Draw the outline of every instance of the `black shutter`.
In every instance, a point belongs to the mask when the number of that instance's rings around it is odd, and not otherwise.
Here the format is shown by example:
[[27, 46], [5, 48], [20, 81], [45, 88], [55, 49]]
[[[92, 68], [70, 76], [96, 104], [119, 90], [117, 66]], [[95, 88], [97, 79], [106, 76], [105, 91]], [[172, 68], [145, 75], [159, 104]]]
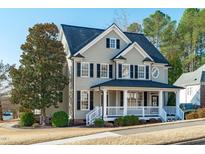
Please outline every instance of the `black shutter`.
[[135, 77], [137, 80], [138, 76], [138, 65], [135, 65]]
[[123, 91], [120, 91], [120, 106], [123, 106]]
[[112, 70], [113, 68], [111, 63], [109, 66], [109, 78], [112, 78], [113, 76], [112, 72], [114, 72]]
[[100, 78], [100, 64], [97, 64], [97, 78]]
[[109, 48], [110, 48], [110, 39], [108, 38], [106, 38], [106, 47]]
[[93, 63], [90, 63], [90, 77], [93, 77], [94, 76], [93, 67], [94, 66]]
[[81, 75], [81, 63], [77, 63], [77, 77], [80, 77]]
[[147, 92], [144, 92], [144, 106], [147, 106]]
[[80, 105], [81, 95], [81, 91], [77, 91], [77, 110], [80, 110]]
[[134, 76], [133, 69], [133, 65], [130, 65], [130, 78], [133, 78]]
[[122, 78], [122, 64], [119, 64], [118, 67], [118, 77], [121, 78]]
[[149, 79], [149, 67], [150, 66], [146, 65], [146, 79]]
[[90, 110], [93, 110], [93, 91], [90, 91]]
[[115, 40], [118, 42], [116, 42], [117, 44], [117, 49], [120, 49], [120, 40], [119, 39]]

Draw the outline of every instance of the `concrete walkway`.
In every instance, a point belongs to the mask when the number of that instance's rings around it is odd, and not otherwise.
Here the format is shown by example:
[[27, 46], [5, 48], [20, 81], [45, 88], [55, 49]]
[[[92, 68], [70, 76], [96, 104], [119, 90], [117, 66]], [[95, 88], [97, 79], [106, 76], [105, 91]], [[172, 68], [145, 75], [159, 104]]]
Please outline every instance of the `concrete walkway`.
[[89, 135], [77, 137], [69, 138], [68, 139], [56, 140], [53, 141], [40, 143], [34, 144], [32, 145], [62, 145], [66, 143], [70, 143], [80, 141], [89, 140], [102, 138], [109, 137], [115, 137], [120, 136], [120, 135], [110, 132], [103, 132], [105, 133], [100, 133]]

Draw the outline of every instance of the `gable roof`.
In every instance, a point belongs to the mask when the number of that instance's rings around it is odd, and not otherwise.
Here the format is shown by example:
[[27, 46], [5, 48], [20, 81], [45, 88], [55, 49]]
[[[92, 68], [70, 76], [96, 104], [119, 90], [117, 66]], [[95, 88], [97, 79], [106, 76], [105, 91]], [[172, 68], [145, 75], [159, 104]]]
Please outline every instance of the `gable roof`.
[[184, 73], [180, 76], [174, 84], [174, 85], [181, 86], [186, 86], [193, 85], [202, 84], [200, 83], [205, 82], [205, 64], [203, 65], [196, 70], [192, 72]]
[[[84, 27], [68, 25], [62, 24], [61, 26], [70, 49], [71, 55], [72, 56], [96, 38], [105, 31], [108, 29], [101, 29]], [[132, 43], [135, 42], [139, 44], [139, 45], [156, 63], [161, 63], [168, 64], [168, 62], [155, 46], [142, 34], [137, 33], [123, 32]]]
[[146, 58], [153, 59], [147, 54], [148, 53], [144, 51], [137, 43], [138, 42], [134, 42], [130, 44], [124, 49], [113, 58], [115, 59], [116, 58], [120, 58], [118, 57], [123, 56], [132, 49], [135, 48], [139, 49], [138, 50], [144, 58]]

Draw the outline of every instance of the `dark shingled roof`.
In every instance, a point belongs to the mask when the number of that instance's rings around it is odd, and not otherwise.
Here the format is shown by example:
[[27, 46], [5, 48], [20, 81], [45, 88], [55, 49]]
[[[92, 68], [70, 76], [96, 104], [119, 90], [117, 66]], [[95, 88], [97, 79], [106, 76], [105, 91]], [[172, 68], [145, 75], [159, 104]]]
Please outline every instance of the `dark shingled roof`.
[[[67, 41], [69, 45], [71, 54], [72, 56], [86, 45], [93, 40], [103, 32], [105, 31], [105, 29], [101, 29], [84, 27], [68, 25], [63, 24], [61, 25]], [[147, 53], [156, 63], [163, 63], [168, 64], [168, 62], [164, 57], [158, 50], [158, 49], [154, 47], [154, 45], [150, 42], [148, 40], [143, 34], [135, 33], [124, 32], [125, 35], [133, 42], [137, 42]]]
[[138, 87], [155, 88], [169, 88], [178, 89], [182, 89], [184, 88], [168, 84], [157, 82], [149, 80], [128, 80], [118, 79], [116, 80], [112, 80], [96, 85], [92, 86], [91, 88], [99, 87], [103, 86], [110, 87]]

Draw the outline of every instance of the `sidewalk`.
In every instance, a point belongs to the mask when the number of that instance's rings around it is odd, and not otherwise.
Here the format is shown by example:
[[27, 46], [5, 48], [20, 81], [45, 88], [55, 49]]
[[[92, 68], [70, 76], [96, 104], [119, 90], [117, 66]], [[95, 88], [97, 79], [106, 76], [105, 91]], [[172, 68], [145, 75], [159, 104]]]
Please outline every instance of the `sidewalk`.
[[63, 144], [75, 142], [80, 141], [90, 140], [94, 139], [98, 139], [108, 137], [114, 137], [121, 136], [121, 135], [110, 132], [103, 132], [105, 133], [100, 133], [89, 135], [77, 137], [69, 138], [67, 139], [57, 140], [46, 142], [34, 144], [31, 145], [63, 145]]

